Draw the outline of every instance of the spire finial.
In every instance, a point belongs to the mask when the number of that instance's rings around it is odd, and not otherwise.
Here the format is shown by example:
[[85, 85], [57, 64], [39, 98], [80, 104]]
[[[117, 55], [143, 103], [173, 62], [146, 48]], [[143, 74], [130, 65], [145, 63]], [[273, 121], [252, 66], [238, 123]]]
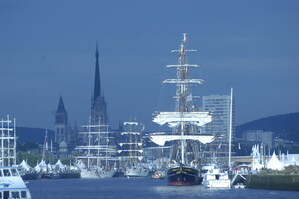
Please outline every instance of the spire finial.
[[95, 55], [97, 59], [99, 57], [98, 46], [98, 42], [96, 42], [96, 52]]

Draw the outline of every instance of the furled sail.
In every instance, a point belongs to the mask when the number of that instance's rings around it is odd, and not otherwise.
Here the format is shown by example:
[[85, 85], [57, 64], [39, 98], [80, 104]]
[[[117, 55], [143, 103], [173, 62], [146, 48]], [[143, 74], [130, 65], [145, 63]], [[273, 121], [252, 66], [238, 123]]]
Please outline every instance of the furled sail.
[[143, 153], [143, 150], [118, 150], [118, 153], [125, 152], [136, 152]]
[[189, 122], [191, 124], [198, 126], [202, 126], [212, 121], [212, 117], [210, 113], [208, 112], [202, 112], [196, 111], [198, 112], [160, 112], [155, 115], [153, 121], [154, 122], [161, 125], [167, 124], [171, 127], [175, 127], [182, 122], [187, 123], [185, 122]]
[[121, 135], [129, 135], [127, 134], [136, 135], [140, 135], [142, 133], [138, 132], [121, 132]]
[[215, 138], [215, 136], [213, 135], [206, 135], [202, 134], [204, 135], [154, 135], [150, 136], [151, 141], [161, 146], [163, 146], [164, 145], [166, 141], [181, 140], [197, 140], [202, 143], [205, 144], [212, 142]]
[[141, 161], [144, 157], [145, 156], [122, 156], [121, 158], [122, 160], [126, 160], [127, 159], [128, 160], [134, 158], [132, 159], [136, 159], [136, 158]]
[[135, 145], [142, 146], [143, 143], [141, 142], [133, 142], [135, 143], [131, 142], [133, 143], [118, 143], [120, 147], [121, 146], [122, 147], [124, 145]]

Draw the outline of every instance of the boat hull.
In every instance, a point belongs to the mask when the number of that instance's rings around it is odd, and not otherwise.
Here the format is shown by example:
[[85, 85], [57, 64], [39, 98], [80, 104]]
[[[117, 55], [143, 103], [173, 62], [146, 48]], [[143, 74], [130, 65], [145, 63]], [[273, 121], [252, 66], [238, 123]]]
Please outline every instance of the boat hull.
[[231, 184], [230, 180], [210, 180], [209, 182], [203, 183], [206, 188], [231, 188]]
[[91, 170], [83, 169], [81, 171], [81, 178], [94, 179], [99, 178], [95, 171]]
[[167, 171], [167, 175], [168, 185], [181, 186], [197, 185], [202, 183], [202, 179], [199, 175], [199, 171], [197, 169], [183, 166], [179, 167], [176, 167], [172, 168]]
[[112, 170], [110, 171], [100, 171], [98, 175], [100, 179], [101, 178], [109, 178], [113, 177], [116, 172], [116, 170]]
[[37, 173], [34, 172], [30, 173], [26, 173], [22, 175], [21, 176], [22, 179], [25, 180], [38, 180], [40, 177], [41, 176]]
[[149, 175], [149, 171], [147, 169], [140, 167], [136, 167], [138, 168], [130, 168], [126, 169], [126, 171], [124, 173], [125, 176], [130, 177], [145, 177]]

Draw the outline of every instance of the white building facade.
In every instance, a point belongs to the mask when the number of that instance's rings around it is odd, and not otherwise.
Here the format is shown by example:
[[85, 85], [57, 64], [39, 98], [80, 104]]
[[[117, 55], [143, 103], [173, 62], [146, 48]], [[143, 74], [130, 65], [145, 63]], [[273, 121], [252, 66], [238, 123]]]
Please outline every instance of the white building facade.
[[246, 130], [248, 131], [244, 131], [242, 135], [244, 141], [257, 143], [267, 145], [268, 148], [271, 149], [272, 149], [273, 145], [273, 132], [260, 130]]

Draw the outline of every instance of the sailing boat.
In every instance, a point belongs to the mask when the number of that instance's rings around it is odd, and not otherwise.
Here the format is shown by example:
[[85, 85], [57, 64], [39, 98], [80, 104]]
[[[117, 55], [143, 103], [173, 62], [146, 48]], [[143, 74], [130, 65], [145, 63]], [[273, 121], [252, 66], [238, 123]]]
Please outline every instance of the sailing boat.
[[141, 161], [143, 158], [143, 153], [142, 144], [143, 146], [142, 137], [142, 132], [144, 128], [145, 127], [141, 124], [135, 121], [131, 120], [130, 122], [124, 122], [124, 127], [125, 125], [127, 131], [122, 132], [121, 135], [125, 137], [124, 142], [119, 143], [121, 150], [118, 150], [118, 153], [120, 153], [121, 159], [126, 162], [125, 163], [125, 168], [124, 175], [128, 177], [144, 177], [149, 175], [149, 170], [142, 165]]
[[78, 133], [84, 135], [87, 139], [87, 143], [84, 145], [78, 146], [74, 149], [78, 150], [80, 155], [76, 157], [77, 165], [81, 170], [81, 178], [107, 178], [111, 177], [115, 174], [116, 170], [114, 166], [113, 162], [117, 161], [117, 158], [113, 156], [116, 154], [116, 146], [110, 142], [113, 137], [108, 137], [112, 134], [109, 131], [109, 126], [105, 124], [106, 125], [98, 124], [93, 124], [89, 123], [90, 124], [82, 126], [85, 130]]
[[199, 65], [191, 64], [187, 63], [186, 53], [197, 51], [195, 50], [189, 50], [186, 48], [187, 40], [187, 34], [184, 33], [182, 42], [179, 50], [172, 50], [172, 52], [179, 52], [178, 60], [178, 64], [174, 65], [166, 65], [167, 68], [176, 68], [176, 79], [167, 79], [162, 83], [172, 84], [176, 84], [176, 93], [175, 97], [176, 103], [176, 110], [172, 112], [156, 112], [152, 121], [160, 125], [168, 125], [172, 130], [172, 135], [167, 135], [166, 133], [154, 134], [149, 137], [155, 143], [162, 146], [168, 141], [171, 141], [172, 152], [171, 159], [172, 164], [169, 164], [170, 167], [167, 171], [168, 185], [191, 185], [200, 184], [202, 181], [199, 171], [199, 166], [197, 161], [200, 157], [195, 153], [199, 151], [199, 142], [203, 144], [209, 143], [216, 139], [214, 135], [201, 134], [200, 127], [212, 121], [212, 115], [208, 112], [198, 111], [194, 99], [197, 97], [192, 95], [191, 88], [203, 83], [203, 79], [193, 79], [189, 78], [191, 70], [189, 69], [199, 67]]

